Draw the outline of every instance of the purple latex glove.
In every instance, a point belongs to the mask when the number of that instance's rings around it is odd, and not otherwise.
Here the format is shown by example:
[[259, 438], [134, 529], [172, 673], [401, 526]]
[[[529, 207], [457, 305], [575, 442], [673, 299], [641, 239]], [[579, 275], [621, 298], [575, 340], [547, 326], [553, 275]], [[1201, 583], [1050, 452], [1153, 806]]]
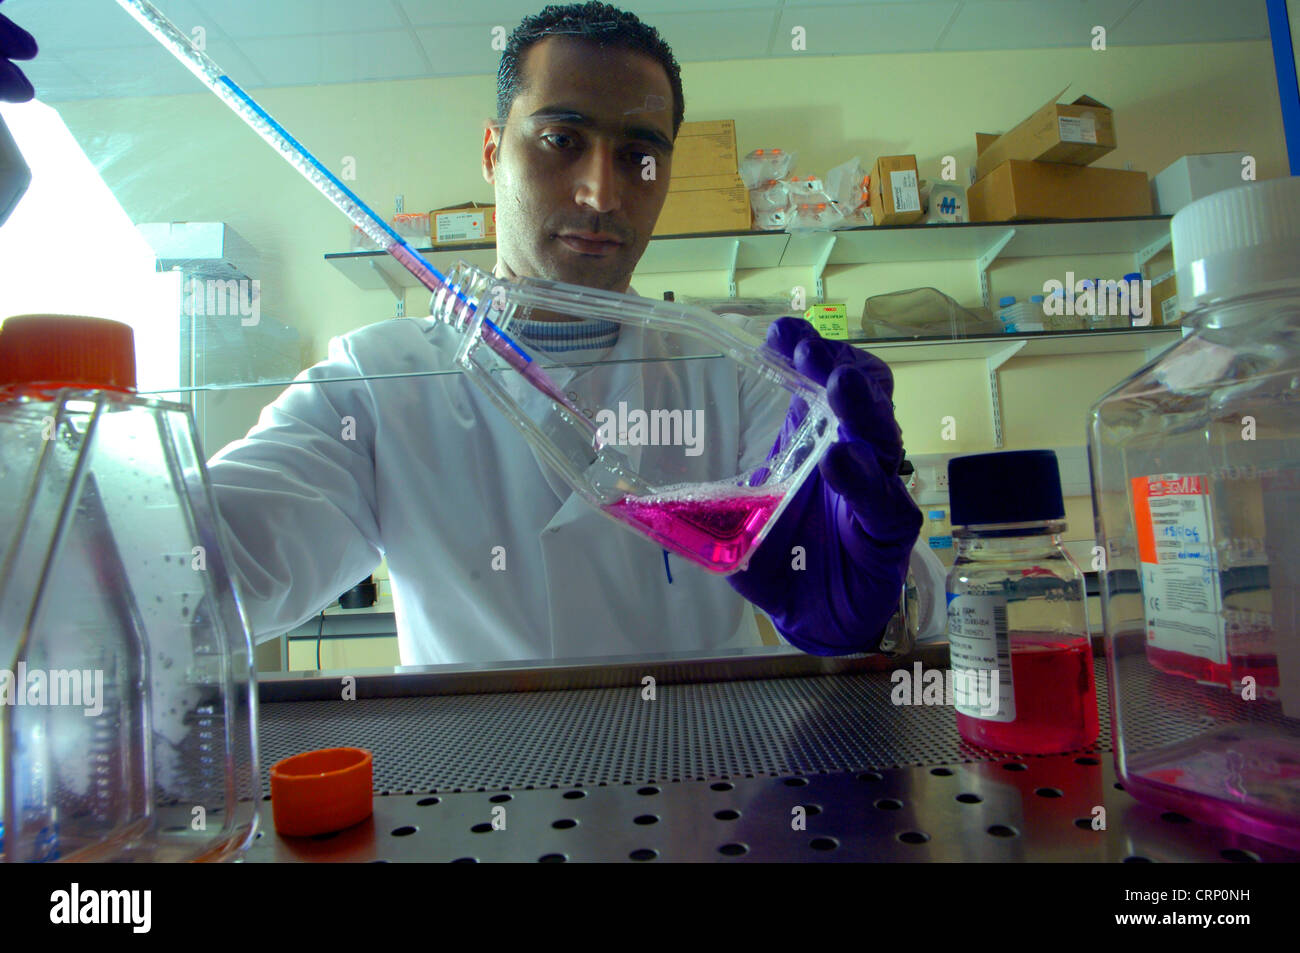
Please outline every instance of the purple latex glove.
[[[897, 473], [903, 457], [901, 434], [892, 410], [893, 377], [883, 361], [858, 348], [821, 338], [808, 321], [786, 316], [771, 324], [766, 343], [792, 360], [797, 370], [826, 387], [830, 405], [840, 422], [838, 439], [806, 480], [752, 558], [747, 569], [727, 577], [735, 590], [768, 613], [783, 636], [802, 651], [816, 655], [835, 655], [876, 650], [890, 617], [897, 610], [912, 551], [924, 519]], [[795, 397], [782, 428], [783, 439], [793, 432], [808, 410], [805, 403]], [[804, 547], [805, 569], [796, 568], [795, 546]]]
[[11, 60], [31, 60], [37, 54], [37, 44], [31, 35], [0, 13], [0, 101], [19, 103], [31, 100], [34, 96], [33, 87], [21, 70]]

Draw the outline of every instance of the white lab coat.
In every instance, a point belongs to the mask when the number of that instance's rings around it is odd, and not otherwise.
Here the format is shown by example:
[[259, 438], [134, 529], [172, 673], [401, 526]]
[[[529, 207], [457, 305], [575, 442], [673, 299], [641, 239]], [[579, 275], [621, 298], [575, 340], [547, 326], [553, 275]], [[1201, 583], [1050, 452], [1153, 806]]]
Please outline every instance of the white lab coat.
[[[401, 662], [408, 665], [617, 655], [732, 648], [760, 644], [752, 608], [724, 580], [674, 555], [620, 526], [585, 502], [539, 462], [529, 445], [471, 381], [459, 373], [375, 379], [375, 375], [453, 371], [454, 332], [432, 319], [394, 319], [331, 340], [328, 359], [301, 373], [294, 384], [269, 406], [246, 437], [223, 448], [209, 462], [209, 473], [243, 604], [256, 640], [273, 637], [301, 624], [364, 578], [386, 557], [391, 581]], [[786, 410], [786, 401], [752, 404], [731, 360], [699, 360], [677, 378], [672, 395], [642, 395], [644, 365], [629, 363], [568, 371], [557, 383], [581, 395], [582, 405], [691, 407], [727, 400], [735, 409], [736, 427], [703, 441], [700, 468], [722, 455], [744, 470], [763, 461]], [[913, 549], [914, 572], [931, 620], [922, 638], [943, 632], [943, 567], [924, 545]], [[624, 327], [608, 359], [657, 354], [654, 333]], [[642, 448], [626, 447], [635, 467]]]

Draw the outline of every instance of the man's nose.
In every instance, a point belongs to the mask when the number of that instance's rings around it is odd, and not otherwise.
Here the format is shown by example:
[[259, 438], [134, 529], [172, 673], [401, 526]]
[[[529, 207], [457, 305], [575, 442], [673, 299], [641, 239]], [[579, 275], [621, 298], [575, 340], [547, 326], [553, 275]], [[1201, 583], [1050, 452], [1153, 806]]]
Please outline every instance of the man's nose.
[[597, 141], [586, 152], [578, 166], [575, 199], [578, 204], [588, 207], [601, 214], [617, 210], [619, 206], [619, 184], [616, 172], [616, 158], [613, 148], [607, 143]]

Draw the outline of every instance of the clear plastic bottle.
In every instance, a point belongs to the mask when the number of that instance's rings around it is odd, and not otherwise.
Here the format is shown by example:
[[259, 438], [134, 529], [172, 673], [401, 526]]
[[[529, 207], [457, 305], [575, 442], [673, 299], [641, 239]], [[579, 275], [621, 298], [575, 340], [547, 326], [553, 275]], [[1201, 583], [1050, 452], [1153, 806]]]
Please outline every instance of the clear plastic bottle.
[[1256, 182], [1205, 197], [1179, 211], [1171, 224], [1179, 290], [1187, 309], [1185, 338], [1103, 396], [1092, 410], [1088, 437], [1098, 535], [1107, 559], [1102, 588], [1118, 774], [1135, 796], [1248, 833], [1300, 848], [1300, 528], [1300, 243], [1300, 177]]
[[116, 322], [63, 316], [10, 317], [0, 328], [0, 666], [9, 697], [0, 706], [0, 815], [3, 831], [2, 860], [174, 861], [223, 859], [236, 855], [254, 836], [259, 783], [256, 747], [256, 694], [251, 644], [219, 546], [218, 524], [187, 406], [136, 396], [132, 329]]
[[948, 577], [948, 627], [958, 730], [964, 739], [979, 747], [1024, 754], [1058, 753], [1087, 747], [1096, 741], [1099, 731], [1093, 662], [1082, 573], [1060, 544], [1066, 526], [1058, 465], [1053, 451], [1035, 450], [982, 454], [953, 458], [949, 463], [951, 517], [957, 552]]

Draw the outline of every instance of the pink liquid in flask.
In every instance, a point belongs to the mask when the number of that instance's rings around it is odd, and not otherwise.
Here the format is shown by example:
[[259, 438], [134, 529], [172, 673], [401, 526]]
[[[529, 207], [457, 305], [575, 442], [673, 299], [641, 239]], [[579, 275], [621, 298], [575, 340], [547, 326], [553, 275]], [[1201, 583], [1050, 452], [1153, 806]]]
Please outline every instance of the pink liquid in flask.
[[628, 497], [604, 507], [607, 512], [643, 532], [667, 548], [712, 571], [728, 573], [739, 568], [752, 547], [754, 541], [783, 499], [783, 495], [742, 495], [722, 497], [711, 496], [704, 498], [674, 498], [644, 500]]

